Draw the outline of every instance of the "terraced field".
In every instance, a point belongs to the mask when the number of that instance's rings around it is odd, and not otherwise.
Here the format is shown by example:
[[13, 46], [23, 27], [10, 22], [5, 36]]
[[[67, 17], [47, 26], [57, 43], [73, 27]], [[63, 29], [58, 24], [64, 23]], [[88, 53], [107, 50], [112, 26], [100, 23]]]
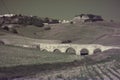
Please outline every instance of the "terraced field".
[[[46, 73], [46, 76], [42, 77], [40, 77], [40, 74], [35, 76], [38, 78], [25, 78], [27, 79], [31, 79], [40, 80], [38, 79], [43, 80], [120, 80], [120, 63], [116, 61], [112, 61], [110, 62], [100, 64], [90, 65], [89, 66], [85, 64], [82, 65], [82, 66], [71, 68], [71, 71], [70, 69], [66, 70], [52, 72], [52, 74]], [[14, 80], [16, 80], [15, 78]]]
[[30, 76], [28, 76], [21, 78], [15, 78], [12, 80], [27, 80], [25, 79], [30, 80], [120, 80], [120, 55], [118, 54], [114, 54], [116, 55], [112, 55], [107, 59], [102, 60], [104, 61], [96, 62], [90, 61], [90, 59], [86, 57], [82, 60], [84, 61], [81, 60], [81, 62], [76, 62], [76, 61], [70, 64], [66, 63], [66, 65], [64, 64], [65, 65], [61, 65], [63, 64], [59, 65], [60, 69], [54, 70], [49, 70], [45, 71], [42, 73], [38, 73], [34, 75]]
[[[62, 54], [57, 54], [42, 52], [36, 49], [27, 49], [19, 47], [9, 46], [0, 46], [0, 80], [120, 80], [120, 56], [119, 52], [120, 50], [109, 50], [111, 51], [107, 53], [101, 53], [104, 57], [105, 55], [103, 54], [105, 54], [109, 57], [107, 57], [102, 60], [102, 58], [101, 56], [100, 61], [95, 61], [90, 58], [93, 56], [87, 56], [85, 57], [81, 60], [79, 56], [74, 55]], [[78, 60], [79, 58], [80, 60], [80, 61]], [[112, 51], [114, 52], [111, 52]], [[59, 63], [56, 63], [57, 62]], [[61, 63], [62, 62], [64, 63]]]

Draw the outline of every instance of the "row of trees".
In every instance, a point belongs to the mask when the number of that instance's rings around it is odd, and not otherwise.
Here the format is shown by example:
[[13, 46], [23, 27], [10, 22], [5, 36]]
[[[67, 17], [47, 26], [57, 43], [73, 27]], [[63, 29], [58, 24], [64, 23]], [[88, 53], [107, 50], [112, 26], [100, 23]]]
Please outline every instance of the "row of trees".
[[27, 16], [19, 14], [20, 15], [16, 15], [9, 17], [5, 17], [7, 16], [0, 17], [0, 25], [5, 24], [16, 24], [29, 25], [34, 25], [39, 27], [43, 27], [44, 25], [44, 23], [49, 23], [47, 24], [54, 23], [59, 23], [59, 20], [55, 19], [47, 18], [49, 17], [43, 18], [42, 18], [35, 16]]

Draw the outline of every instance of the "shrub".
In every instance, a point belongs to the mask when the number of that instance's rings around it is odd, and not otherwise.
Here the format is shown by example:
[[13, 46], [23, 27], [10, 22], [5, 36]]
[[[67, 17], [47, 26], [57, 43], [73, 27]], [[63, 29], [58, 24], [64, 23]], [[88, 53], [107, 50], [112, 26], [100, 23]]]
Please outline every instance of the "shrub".
[[56, 78], [63, 78], [62, 74], [58, 74], [60, 75], [56, 75]]
[[0, 41], [0, 45], [4, 45], [5, 43], [2, 41]]
[[71, 43], [73, 41], [69, 40], [65, 40], [60, 43]]
[[44, 19], [44, 23], [49, 23], [49, 21], [50, 21], [48, 17], [47, 17]]
[[110, 22], [114, 22], [114, 20], [110, 20]]
[[16, 34], [18, 34], [17, 30], [16, 29], [12, 29], [12, 32]]
[[9, 31], [9, 29], [6, 25], [3, 29], [7, 31]]
[[33, 26], [34, 25], [38, 27], [43, 27], [44, 25], [42, 21], [38, 20], [34, 20], [33, 22]]
[[45, 25], [44, 30], [50, 30], [52, 28], [50, 26], [46, 26]]
[[73, 24], [73, 21], [71, 21], [70, 24]]
[[49, 20], [49, 24], [54, 24], [59, 23], [59, 20], [55, 19], [54, 19], [50, 21]]

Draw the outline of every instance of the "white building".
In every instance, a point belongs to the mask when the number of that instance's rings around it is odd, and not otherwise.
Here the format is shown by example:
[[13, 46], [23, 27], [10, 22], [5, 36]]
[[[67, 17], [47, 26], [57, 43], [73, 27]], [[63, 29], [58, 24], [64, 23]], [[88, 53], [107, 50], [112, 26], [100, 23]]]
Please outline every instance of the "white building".
[[3, 14], [5, 15], [0, 15], [0, 17], [11, 17], [16, 15], [14, 14]]
[[80, 14], [82, 15], [78, 15], [74, 17], [72, 21], [75, 23], [82, 22], [90, 22], [99, 21], [103, 21], [102, 17], [97, 15], [89, 14]]

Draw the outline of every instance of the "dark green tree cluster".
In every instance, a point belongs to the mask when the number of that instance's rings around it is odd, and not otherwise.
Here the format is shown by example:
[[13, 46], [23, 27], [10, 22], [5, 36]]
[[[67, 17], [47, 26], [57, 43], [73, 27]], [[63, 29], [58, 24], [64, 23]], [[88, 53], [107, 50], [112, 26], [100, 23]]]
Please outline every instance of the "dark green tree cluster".
[[0, 25], [9, 24], [14, 24], [27, 25], [34, 25], [38, 27], [43, 27], [44, 25], [44, 23], [52, 24], [59, 23], [59, 20], [56, 19], [52, 19], [47, 17], [46, 18], [42, 18], [35, 16], [29, 16], [18, 14], [20, 15], [16, 15], [9, 17], [5, 17], [7, 16], [0, 17]]

